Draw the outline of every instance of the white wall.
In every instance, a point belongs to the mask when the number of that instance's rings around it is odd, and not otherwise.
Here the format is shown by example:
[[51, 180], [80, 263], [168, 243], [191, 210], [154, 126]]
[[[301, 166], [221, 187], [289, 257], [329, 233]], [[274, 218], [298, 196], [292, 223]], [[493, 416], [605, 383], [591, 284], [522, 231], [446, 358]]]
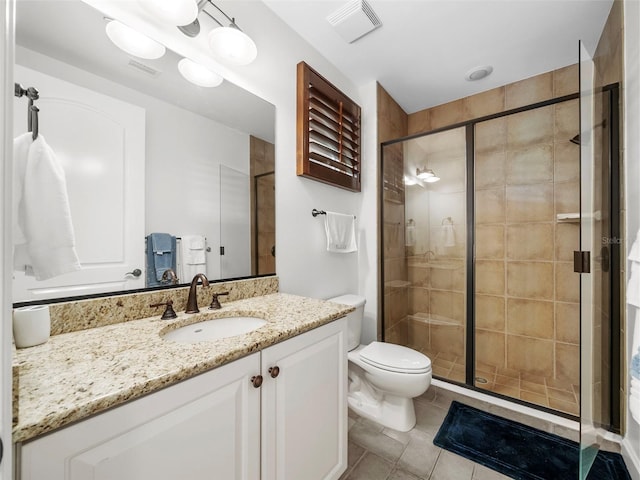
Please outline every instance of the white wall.
[[[146, 219], [146, 233], [157, 232], [167, 232], [177, 236], [199, 234], [205, 235], [212, 251], [207, 254], [207, 277], [212, 278], [221, 278], [219, 248], [220, 242], [220, 165], [225, 165], [248, 176], [249, 170], [249, 135], [232, 129], [203, 117], [166, 103], [151, 99], [143, 105], [147, 110]], [[250, 259], [250, 243], [247, 239], [244, 257]], [[247, 176], [245, 197], [249, 199], [249, 184]], [[250, 218], [244, 218], [248, 230]], [[250, 275], [250, 268], [243, 275]], [[180, 281], [189, 282], [189, 278]]]
[[[627, 248], [630, 249], [640, 228], [640, 62], [640, 3], [636, 0], [624, 0], [624, 64], [625, 74], [623, 87], [624, 111], [624, 152], [625, 202], [626, 240]], [[627, 407], [627, 417], [626, 432], [623, 444], [623, 452], [627, 465], [634, 480], [640, 480], [640, 426], [632, 418]], [[627, 326], [625, 330], [627, 338], [627, 360], [626, 369], [631, 365], [633, 329], [640, 329], [640, 324], [637, 323], [635, 308], [627, 307]], [[629, 374], [625, 380], [628, 386]], [[630, 272], [627, 268], [627, 278]], [[628, 393], [630, 388], [625, 388]]]
[[[375, 82], [368, 83], [359, 89], [314, 49], [278, 18], [266, 5], [258, 1], [229, 2], [229, 9], [243, 30], [250, 34], [258, 46], [258, 58], [253, 64], [226, 72], [227, 79], [276, 105], [276, 242], [277, 248], [276, 271], [280, 278], [280, 291], [322, 298], [344, 293], [361, 293], [367, 296], [367, 316], [377, 309], [376, 300], [377, 265], [376, 260], [376, 204], [375, 197], [376, 169], [375, 130]], [[363, 192], [355, 193], [296, 176], [296, 64], [304, 60], [362, 107], [363, 144], [362, 149], [363, 175]], [[357, 215], [359, 252], [354, 254], [338, 254], [326, 252], [322, 217], [311, 217], [312, 208], [328, 210]]]
[[[220, 278], [220, 258], [218, 249], [220, 236], [220, 165], [225, 165], [244, 174], [249, 174], [249, 135], [233, 129], [202, 116], [89, 73], [22, 47], [16, 47], [16, 63], [32, 68], [103, 94], [140, 106], [146, 110], [146, 154], [145, 233], [164, 232], [179, 236], [193, 234], [205, 235], [212, 250], [207, 256], [207, 275], [211, 278]], [[250, 244], [247, 243], [246, 259], [250, 259]], [[249, 196], [249, 186], [247, 182], [245, 195]]]

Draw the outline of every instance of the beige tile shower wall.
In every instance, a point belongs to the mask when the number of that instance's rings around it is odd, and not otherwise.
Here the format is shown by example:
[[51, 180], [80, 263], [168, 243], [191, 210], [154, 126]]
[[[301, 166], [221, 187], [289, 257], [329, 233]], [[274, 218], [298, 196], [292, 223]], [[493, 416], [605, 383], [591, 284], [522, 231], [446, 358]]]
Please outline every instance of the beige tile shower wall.
[[[384, 335], [387, 342], [406, 345], [408, 332], [407, 318], [409, 301], [408, 278], [405, 249], [405, 240], [404, 187], [402, 183], [403, 161], [402, 147], [398, 145], [385, 148], [385, 161], [382, 172], [385, 183], [379, 204], [383, 212], [384, 222], [382, 232], [384, 249], [382, 253], [383, 264], [382, 291], [384, 298], [384, 310], [379, 317], [379, 332], [383, 325], [385, 329]], [[407, 115], [402, 109], [380, 85], [378, 85], [378, 138], [380, 143], [405, 136], [407, 132]]]
[[[479, 124], [476, 131], [476, 300], [476, 347], [478, 364], [512, 371], [517, 370], [536, 376], [549, 376], [553, 381], [576, 384], [579, 380], [579, 337], [578, 278], [572, 271], [572, 252], [578, 248], [579, 224], [557, 223], [556, 213], [578, 212], [579, 192], [578, 147], [567, 141], [579, 132], [577, 100]], [[578, 92], [578, 67], [574, 65], [409, 115], [408, 134], [414, 134]]]
[[578, 93], [578, 68], [576, 64], [477, 94], [434, 107], [413, 113], [408, 116], [408, 135], [426, 132], [439, 128], [497, 113], [503, 112], [510, 109], [567, 95]]
[[[485, 122], [477, 127], [478, 145], [476, 172], [477, 184], [476, 204], [477, 222], [476, 232], [477, 336], [478, 361], [488, 365], [546, 378], [548, 384], [578, 384], [579, 380], [579, 277], [573, 272], [572, 253], [579, 245], [579, 223], [558, 223], [557, 214], [579, 212], [579, 148], [568, 141], [578, 130], [578, 100], [574, 100]], [[552, 81], [546, 80], [535, 91], [551, 91]], [[512, 106], [521, 106], [515, 100]]]

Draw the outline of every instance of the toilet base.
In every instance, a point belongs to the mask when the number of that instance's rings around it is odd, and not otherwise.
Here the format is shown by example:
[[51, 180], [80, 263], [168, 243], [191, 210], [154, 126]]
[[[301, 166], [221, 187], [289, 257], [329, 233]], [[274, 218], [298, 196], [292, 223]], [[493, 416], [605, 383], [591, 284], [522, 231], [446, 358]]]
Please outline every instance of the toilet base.
[[348, 393], [348, 405], [354, 412], [363, 417], [389, 428], [402, 432], [406, 432], [412, 429], [416, 423], [415, 410], [412, 398], [401, 397], [390, 395], [385, 395], [379, 400], [375, 399], [361, 391], [357, 391]]

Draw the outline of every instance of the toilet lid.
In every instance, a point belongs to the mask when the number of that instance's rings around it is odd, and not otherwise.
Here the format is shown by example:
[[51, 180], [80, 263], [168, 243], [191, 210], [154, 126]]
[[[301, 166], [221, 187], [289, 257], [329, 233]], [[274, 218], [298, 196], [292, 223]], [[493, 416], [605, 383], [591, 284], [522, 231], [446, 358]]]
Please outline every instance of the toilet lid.
[[377, 342], [372, 342], [359, 352], [362, 361], [376, 367], [390, 371], [404, 373], [425, 373], [431, 370], [431, 362], [429, 358], [421, 353], [406, 347], [389, 343]]

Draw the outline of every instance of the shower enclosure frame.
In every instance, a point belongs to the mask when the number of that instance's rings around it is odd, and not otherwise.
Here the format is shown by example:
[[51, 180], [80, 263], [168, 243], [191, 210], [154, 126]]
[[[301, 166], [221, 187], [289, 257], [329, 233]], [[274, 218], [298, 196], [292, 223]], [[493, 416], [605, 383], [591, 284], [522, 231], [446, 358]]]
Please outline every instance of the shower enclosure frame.
[[[384, 159], [384, 148], [410, 140], [451, 130], [465, 128], [466, 154], [466, 262], [465, 349], [465, 383], [443, 378], [435, 378], [469, 389], [549, 413], [574, 420], [579, 419], [574, 415], [481, 388], [475, 386], [475, 333], [476, 329], [475, 314], [475, 142], [475, 126], [480, 123], [569, 101], [579, 99], [580, 93], [574, 93], [493, 114], [379, 143], [380, 145], [379, 171], [383, 173]], [[614, 242], [610, 244], [611, 271], [617, 273], [609, 275], [610, 294], [608, 307], [610, 316], [609, 350], [612, 369], [610, 389], [608, 393], [610, 398], [610, 423], [604, 427], [616, 433], [620, 431], [621, 414], [620, 409], [620, 371], [621, 367], [620, 350], [620, 245]], [[604, 86], [601, 90], [609, 95], [609, 114], [607, 119], [610, 124], [609, 151], [609, 186], [620, 186], [619, 131], [619, 83]], [[619, 189], [609, 188], [610, 238], [620, 238], [620, 197], [616, 194]], [[385, 263], [382, 255], [380, 264], [379, 311], [381, 340], [385, 342], [385, 306], [384, 283]], [[384, 252], [384, 174], [379, 175], [379, 230], [380, 252]]]

